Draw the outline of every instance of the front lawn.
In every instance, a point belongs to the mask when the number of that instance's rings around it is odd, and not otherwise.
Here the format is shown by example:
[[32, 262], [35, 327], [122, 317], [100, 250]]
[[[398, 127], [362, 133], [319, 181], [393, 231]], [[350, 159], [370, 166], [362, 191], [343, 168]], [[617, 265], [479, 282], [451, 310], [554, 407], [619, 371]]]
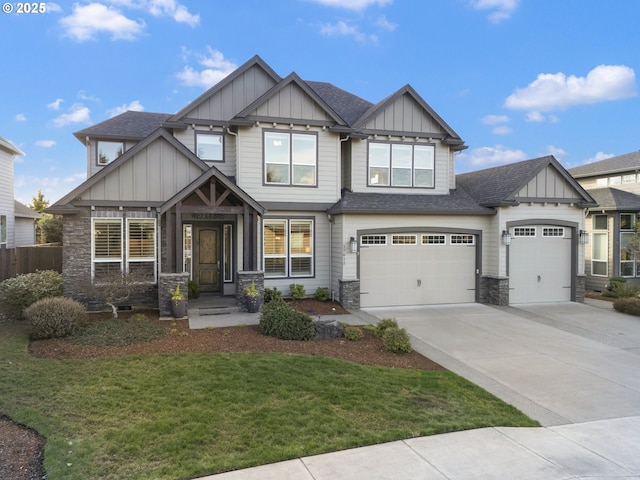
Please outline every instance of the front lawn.
[[79, 360], [59, 360], [30, 357], [25, 327], [12, 323], [0, 323], [0, 412], [46, 436], [45, 465], [49, 480], [98, 478], [185, 479], [336, 450], [418, 436], [496, 425], [511, 426], [537, 426], [519, 411], [452, 373], [371, 367], [319, 356], [272, 353], [211, 353], [139, 355]]

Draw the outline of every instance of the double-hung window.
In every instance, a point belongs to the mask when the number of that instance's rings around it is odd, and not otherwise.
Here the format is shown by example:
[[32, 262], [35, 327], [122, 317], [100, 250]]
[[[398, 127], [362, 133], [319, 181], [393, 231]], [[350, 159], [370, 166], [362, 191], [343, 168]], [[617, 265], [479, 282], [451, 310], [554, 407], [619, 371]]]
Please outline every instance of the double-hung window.
[[608, 232], [607, 234], [608, 219], [608, 215], [594, 215], [592, 218], [592, 226], [593, 230], [591, 248], [592, 248], [591, 263], [591, 274], [595, 276], [608, 276]]
[[221, 134], [206, 132], [196, 132], [196, 151], [197, 155], [201, 160], [208, 161], [223, 161], [223, 135]]
[[272, 185], [316, 186], [317, 182], [317, 136], [313, 134], [294, 133], [273, 131], [265, 131], [264, 140], [265, 184]]
[[314, 275], [314, 245], [313, 220], [303, 219], [265, 219], [263, 223], [263, 244], [265, 277], [308, 277]]
[[125, 146], [123, 142], [108, 141], [97, 141], [97, 161], [98, 165], [106, 165], [110, 163], [115, 160], [124, 153]]
[[434, 187], [434, 167], [435, 147], [431, 145], [425, 145], [398, 143], [392, 143], [370, 142], [369, 147], [369, 185], [374, 186], [421, 187]]
[[156, 225], [154, 219], [127, 219], [125, 226], [122, 218], [92, 218], [92, 276], [94, 282], [108, 281], [111, 276], [126, 273], [130, 273], [143, 280], [155, 282], [156, 262]]

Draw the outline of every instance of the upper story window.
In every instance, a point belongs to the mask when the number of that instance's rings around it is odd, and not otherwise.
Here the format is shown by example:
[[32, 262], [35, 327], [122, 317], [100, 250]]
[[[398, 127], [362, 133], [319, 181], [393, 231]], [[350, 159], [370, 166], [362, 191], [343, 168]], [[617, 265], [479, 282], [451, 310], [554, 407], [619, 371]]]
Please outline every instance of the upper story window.
[[286, 185], [313, 186], [317, 185], [317, 138], [315, 134], [292, 133], [286, 132], [264, 131], [264, 141], [265, 183], [272, 185]]
[[117, 159], [117, 158], [123, 154], [125, 149], [124, 142], [108, 141], [97, 141], [97, 161], [98, 165], [106, 165]]
[[369, 161], [368, 172], [369, 178], [368, 182], [370, 186], [426, 187], [434, 187], [434, 168], [435, 146], [431, 145], [422, 145], [398, 143], [369, 142]]
[[196, 154], [201, 160], [208, 161], [223, 161], [223, 135], [221, 134], [206, 132], [196, 132]]

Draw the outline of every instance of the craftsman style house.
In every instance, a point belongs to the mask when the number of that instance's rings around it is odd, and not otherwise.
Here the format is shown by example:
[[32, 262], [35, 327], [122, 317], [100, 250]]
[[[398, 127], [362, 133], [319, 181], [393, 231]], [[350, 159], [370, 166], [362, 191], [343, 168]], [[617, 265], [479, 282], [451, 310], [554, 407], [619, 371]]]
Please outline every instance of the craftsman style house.
[[552, 156], [455, 176], [455, 154], [467, 148], [460, 136], [408, 84], [375, 105], [329, 83], [306, 81], [293, 72], [283, 79], [257, 55], [174, 115], [130, 111], [74, 134], [87, 146], [88, 179], [48, 210], [64, 216], [64, 293], [91, 304], [92, 299], [85, 285], [97, 285], [111, 272], [145, 272], [149, 290], [136, 302], [166, 310], [169, 289], [188, 278], [198, 282], [202, 291], [235, 296], [242, 310], [244, 286], [253, 281], [260, 287], [276, 287], [288, 295], [290, 284], [302, 284], [309, 295], [324, 286], [347, 308], [395, 305], [477, 302], [502, 303], [581, 300], [584, 292], [584, 209], [596, 203]]
[[629, 283], [640, 283], [640, 258], [635, 258], [633, 250], [629, 248], [631, 239], [636, 235], [634, 226], [640, 219], [640, 152], [636, 151], [631, 153], [573, 168], [569, 171], [597, 202], [598, 206], [589, 209], [586, 221], [586, 229], [590, 235], [590, 248], [586, 249], [586, 286], [588, 290], [603, 291], [609, 282], [609, 277], [618, 276], [626, 277]]

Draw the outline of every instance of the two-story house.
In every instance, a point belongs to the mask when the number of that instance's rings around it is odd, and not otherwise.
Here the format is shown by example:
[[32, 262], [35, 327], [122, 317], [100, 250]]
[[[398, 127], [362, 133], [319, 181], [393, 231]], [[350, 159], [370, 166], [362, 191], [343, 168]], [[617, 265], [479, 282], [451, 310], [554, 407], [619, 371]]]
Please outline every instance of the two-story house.
[[576, 179], [597, 202], [598, 206], [589, 209], [585, 227], [590, 235], [590, 247], [586, 251], [586, 288], [590, 290], [603, 291], [609, 282], [609, 277], [618, 276], [626, 277], [629, 283], [640, 284], [640, 258], [636, 258], [634, 249], [629, 246], [636, 234], [635, 225], [640, 219], [640, 151], [627, 154], [583, 165], [569, 170]]
[[395, 305], [477, 302], [495, 303], [581, 300], [584, 290], [583, 208], [596, 204], [552, 156], [455, 176], [455, 153], [467, 148], [460, 137], [409, 84], [375, 105], [329, 83], [305, 81], [294, 73], [282, 78], [257, 55], [174, 115], [130, 111], [74, 134], [87, 146], [88, 179], [48, 210], [64, 216], [64, 294], [92, 303], [85, 285], [97, 284], [112, 272], [145, 272], [150, 290], [137, 302], [166, 311], [168, 289], [177, 274], [198, 282], [202, 291], [235, 296], [243, 309], [242, 292], [248, 281], [287, 292], [291, 283], [302, 284], [310, 295], [319, 287], [329, 287], [333, 297], [349, 308]]

